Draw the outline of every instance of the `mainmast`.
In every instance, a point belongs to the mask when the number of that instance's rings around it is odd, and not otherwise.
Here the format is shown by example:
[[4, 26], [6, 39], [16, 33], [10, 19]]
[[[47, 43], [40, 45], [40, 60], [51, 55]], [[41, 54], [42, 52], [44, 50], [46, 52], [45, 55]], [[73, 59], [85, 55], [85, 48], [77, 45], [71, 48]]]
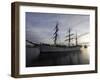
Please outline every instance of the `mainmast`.
[[75, 34], [71, 33], [71, 29], [69, 27], [68, 34], [66, 37], [66, 40], [64, 41], [68, 41], [68, 46], [71, 46], [71, 40], [75, 38], [71, 37], [72, 36]]
[[78, 45], [78, 41], [77, 32], [76, 33], [76, 47]]
[[58, 25], [58, 21], [55, 28], [55, 31], [53, 35], [54, 43], [54, 45], [57, 45], [58, 33], [59, 30]]

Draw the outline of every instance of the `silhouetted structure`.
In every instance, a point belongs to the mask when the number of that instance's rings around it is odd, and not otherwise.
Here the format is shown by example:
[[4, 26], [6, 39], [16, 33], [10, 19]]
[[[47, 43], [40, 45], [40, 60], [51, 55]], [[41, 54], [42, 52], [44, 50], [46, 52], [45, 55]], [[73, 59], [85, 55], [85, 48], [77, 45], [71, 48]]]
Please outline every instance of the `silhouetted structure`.
[[54, 45], [57, 45], [58, 33], [59, 30], [58, 25], [58, 21], [55, 28], [55, 31], [53, 35], [55, 35], [53, 37], [54, 41]]
[[78, 41], [77, 32], [76, 33], [76, 47], [78, 45]]
[[66, 37], [68, 39], [64, 40], [69, 42], [68, 45], [71, 46], [71, 40], [75, 39], [72, 37], [70, 37], [74, 35], [75, 34], [71, 33], [71, 29], [69, 27], [68, 34]]

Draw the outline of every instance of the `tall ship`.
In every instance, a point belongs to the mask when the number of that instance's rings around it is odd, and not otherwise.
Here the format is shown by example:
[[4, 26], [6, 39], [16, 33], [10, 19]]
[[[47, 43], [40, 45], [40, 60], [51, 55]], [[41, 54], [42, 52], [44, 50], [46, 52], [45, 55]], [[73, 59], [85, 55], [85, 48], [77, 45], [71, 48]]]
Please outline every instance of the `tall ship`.
[[[39, 60], [35, 62], [35, 60], [34, 63], [30, 61], [29, 63], [29, 57], [26, 57], [27, 61], [28, 64], [25, 66], [45, 66], [60, 65], [68, 65], [83, 64], [88, 64], [89, 62], [89, 60], [82, 60], [82, 47], [86, 48], [88, 47], [88, 43], [80, 44], [78, 42], [78, 38], [87, 34], [88, 33], [83, 34], [78, 36], [76, 31], [75, 35], [73, 32], [72, 34], [72, 29], [70, 29], [69, 27], [68, 32], [65, 37], [65, 42], [67, 42], [67, 44], [66, 45], [62, 45], [57, 43], [59, 39], [57, 38], [61, 35], [58, 34], [59, 30], [59, 23], [57, 22], [55, 27], [54, 30], [53, 38], [52, 39], [54, 44], [39, 43], [35, 43], [29, 40], [25, 40], [27, 41], [25, 42], [30, 44], [26, 45], [26, 51], [27, 55], [25, 56], [29, 56], [30, 52], [32, 55], [33, 53], [34, 61], [37, 57], [38, 59]], [[73, 41], [74, 39], [74, 43], [72, 43]], [[35, 58], [34, 56], [35, 54]]]

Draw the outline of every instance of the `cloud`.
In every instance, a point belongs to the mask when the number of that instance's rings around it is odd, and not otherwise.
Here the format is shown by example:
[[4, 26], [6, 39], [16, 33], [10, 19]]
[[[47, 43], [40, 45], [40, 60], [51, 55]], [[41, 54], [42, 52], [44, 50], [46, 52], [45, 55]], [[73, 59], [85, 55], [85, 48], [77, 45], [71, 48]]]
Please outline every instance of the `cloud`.
[[90, 23], [89, 19], [89, 15], [85, 15], [69, 14], [62, 14], [46, 13], [37, 13], [27, 12], [26, 15], [26, 39], [33, 41], [31, 42], [36, 42], [40, 43], [38, 42], [49, 43], [49, 44], [53, 43], [53, 33], [55, 32], [54, 29], [58, 21], [59, 25], [58, 24], [59, 29], [59, 41], [57, 42], [64, 44], [65, 37], [68, 33], [68, 29], [71, 28], [73, 33], [76, 33], [76, 30], [78, 34], [82, 34], [86, 32], [89, 32], [89, 25], [90, 27], [89, 21]]

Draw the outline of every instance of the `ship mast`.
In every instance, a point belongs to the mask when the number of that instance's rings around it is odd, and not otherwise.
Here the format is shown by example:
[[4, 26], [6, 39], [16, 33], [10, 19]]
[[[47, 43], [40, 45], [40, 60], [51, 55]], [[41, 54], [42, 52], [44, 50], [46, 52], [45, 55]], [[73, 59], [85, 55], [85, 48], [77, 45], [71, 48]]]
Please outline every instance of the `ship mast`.
[[53, 35], [54, 43], [54, 45], [57, 45], [58, 33], [59, 30], [58, 25], [58, 21], [55, 28], [55, 31]]
[[68, 41], [68, 46], [71, 46], [71, 40], [75, 38], [71, 37], [71, 36], [75, 35], [71, 33], [71, 29], [69, 27], [68, 34], [66, 37], [66, 40], [64, 41]]
[[78, 39], [77, 35], [77, 31], [76, 33], [76, 46], [78, 45], [78, 40], [77, 39]]

